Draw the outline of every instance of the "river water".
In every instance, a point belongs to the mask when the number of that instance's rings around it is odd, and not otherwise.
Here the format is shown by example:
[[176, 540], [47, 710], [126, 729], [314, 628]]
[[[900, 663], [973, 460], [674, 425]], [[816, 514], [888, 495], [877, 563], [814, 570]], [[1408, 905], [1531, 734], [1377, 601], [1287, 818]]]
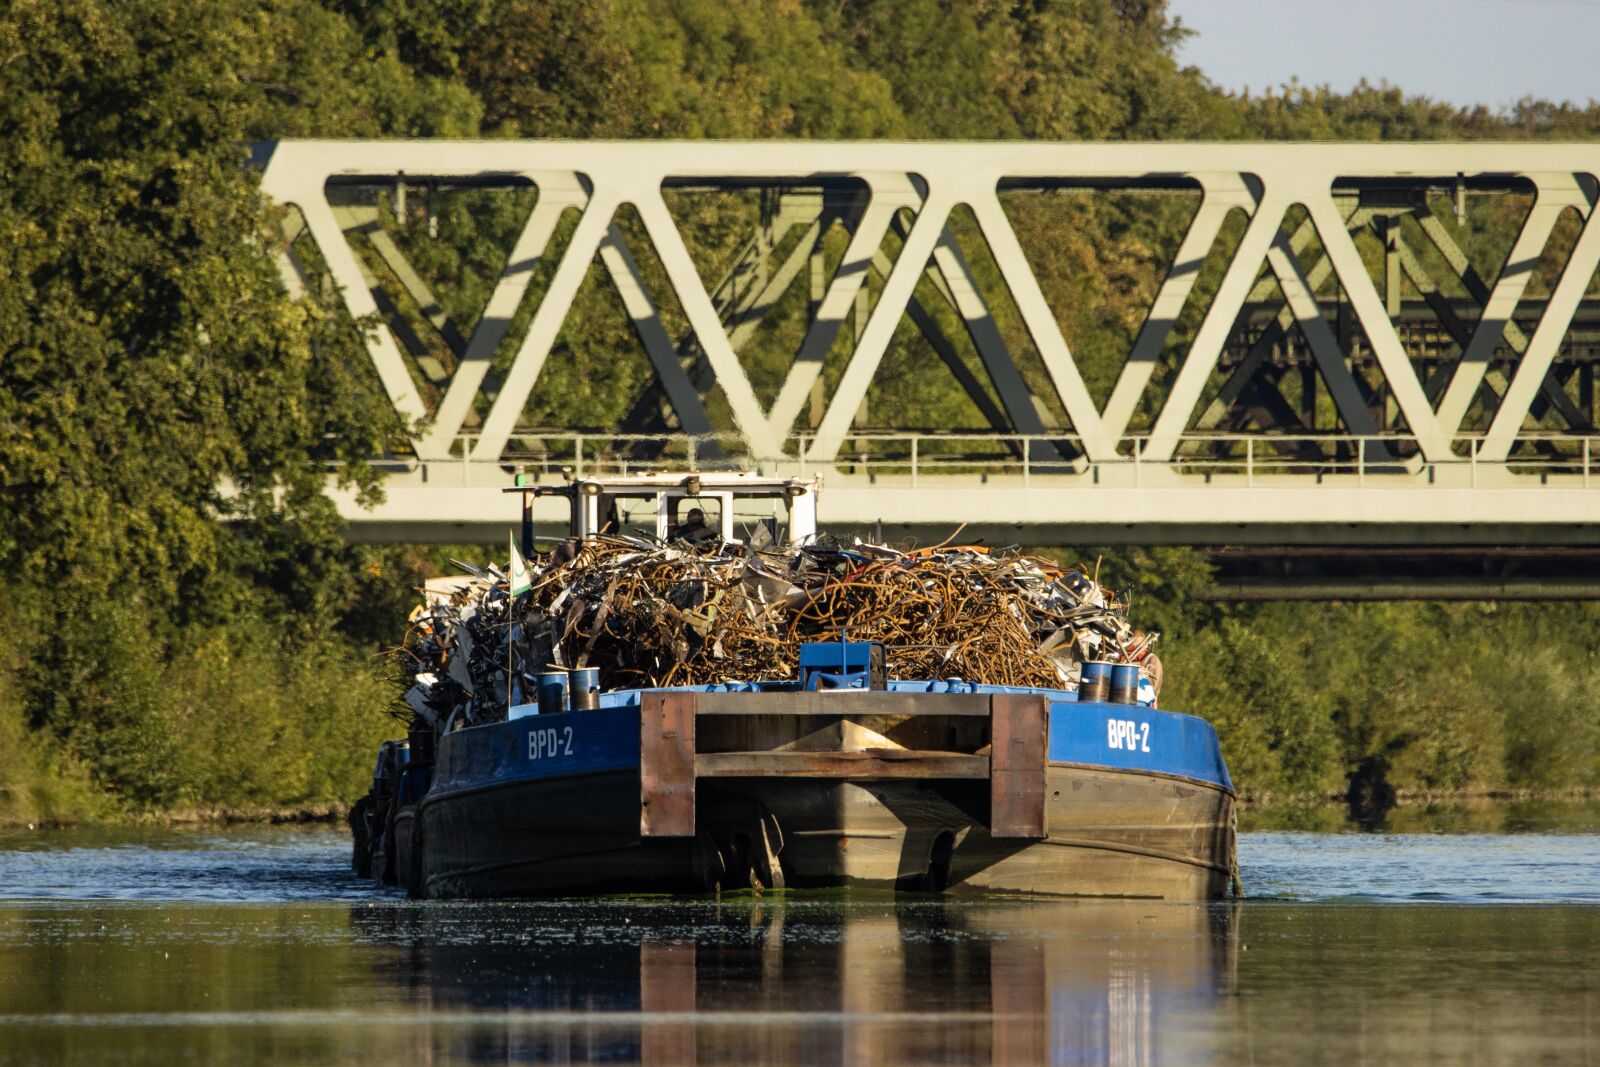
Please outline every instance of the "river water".
[[412, 903], [353, 878], [342, 833], [328, 827], [0, 833], [0, 1064], [689, 1063], [1016, 1063], [1099, 1064], [1600, 1063], [1600, 822], [1592, 806], [1565, 820], [1498, 820], [1493, 834], [1457, 820], [1452, 833], [1314, 833], [1257, 829], [1241, 835], [1241, 863], [1250, 900], [1201, 906], [920, 897], [854, 893], [494, 904]]

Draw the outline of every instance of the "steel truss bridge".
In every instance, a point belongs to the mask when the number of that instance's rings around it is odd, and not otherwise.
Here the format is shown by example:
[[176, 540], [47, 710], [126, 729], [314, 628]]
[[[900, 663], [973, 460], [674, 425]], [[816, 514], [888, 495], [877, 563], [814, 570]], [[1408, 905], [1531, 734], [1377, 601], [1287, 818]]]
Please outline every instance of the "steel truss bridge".
[[[964, 522], [964, 536], [1037, 545], [1150, 542], [1232, 545], [1243, 583], [1274, 574], [1313, 591], [1360, 587], [1377, 596], [1423, 587], [1327, 565], [1328, 559], [1393, 557], [1412, 570], [1466, 552], [1464, 568], [1441, 570], [1423, 592], [1600, 596], [1600, 434], [1596, 433], [1594, 363], [1599, 354], [1600, 144], [637, 142], [509, 141], [454, 142], [281, 141], [261, 147], [264, 193], [287, 208], [283, 277], [292, 290], [332, 284], [362, 330], [377, 375], [399, 415], [417, 426], [409, 454], [385, 457], [388, 502], [369, 512], [339, 493], [353, 536], [371, 540], [461, 540], [503, 536], [515, 508], [499, 491], [515, 469], [554, 479], [566, 471], [739, 466], [822, 475], [824, 525], [939, 541]], [[1104, 403], [1098, 405], [1001, 197], [1012, 190], [1185, 191], [1199, 202]], [[537, 195], [474, 330], [460, 330], [355, 189], [375, 187], [402, 201], [460, 187], [533, 189]], [[628, 421], [604, 430], [528, 425], [525, 414], [587, 273], [597, 261], [616, 288], [653, 370]], [[901, 323], [910, 322], [990, 423], [983, 432], [863, 427], [862, 406]], [[715, 285], [702, 279], [664, 191], [761, 190], [762, 216], [734, 264]], [[805, 334], [773, 400], [763, 405], [741, 359], [771, 311], [794, 286], [810, 287]], [[1528, 204], [1498, 273], [1477, 267], [1459, 239], [1467, 199], [1509, 194]], [[1028, 337], [1027, 368], [997, 324], [995, 288], [972, 265], [990, 263]], [[961, 360], [917, 286], [925, 279], [964, 328], [983, 375]], [[830, 277], [822, 240], [835, 224], [849, 237]], [[510, 328], [537, 275], [543, 288], [519, 337]], [[634, 211], [648, 249], [632, 246], [617, 218]], [[651, 255], [672, 291], [652, 291], [640, 254]], [[689, 328], [674, 337], [660, 310], [673, 299]], [[714, 426], [707, 400], [717, 393], [728, 415]], [[842, 368], [824, 375], [825, 360], [843, 348]]]

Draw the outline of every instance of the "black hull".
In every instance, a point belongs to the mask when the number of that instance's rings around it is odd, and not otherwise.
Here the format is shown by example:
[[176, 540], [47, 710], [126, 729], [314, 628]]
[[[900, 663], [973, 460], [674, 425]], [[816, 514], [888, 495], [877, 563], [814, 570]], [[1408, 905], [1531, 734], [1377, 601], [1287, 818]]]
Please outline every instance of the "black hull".
[[812, 779], [701, 780], [695, 837], [641, 837], [639, 776], [636, 771], [606, 772], [552, 779], [515, 781], [427, 796], [417, 812], [406, 808], [396, 816], [396, 878], [418, 896], [449, 898], [512, 897], [604, 892], [705, 892], [719, 887], [860, 885], [900, 889], [1015, 892], [1063, 896], [1193, 900], [1221, 898], [1228, 890], [1234, 855], [1234, 797], [1225, 789], [1198, 781], [1156, 774], [1052, 763], [1047, 770], [1046, 837], [1042, 840], [993, 839], [986, 828], [987, 782], [910, 780], [857, 783]]
[[426, 798], [420, 810], [421, 862], [412, 890], [421, 896], [450, 898], [507, 897], [553, 894], [580, 890], [594, 892], [640, 890], [691, 891], [708, 889], [696, 863], [695, 839], [642, 839], [639, 832], [639, 777], [637, 772], [605, 772], [568, 778], [504, 782]]

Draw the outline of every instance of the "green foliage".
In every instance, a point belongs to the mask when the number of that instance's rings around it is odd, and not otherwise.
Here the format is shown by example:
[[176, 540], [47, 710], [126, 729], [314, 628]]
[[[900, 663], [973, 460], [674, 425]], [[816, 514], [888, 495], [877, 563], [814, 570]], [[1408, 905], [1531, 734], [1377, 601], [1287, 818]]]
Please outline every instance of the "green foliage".
[[[82, 604], [80, 614], [65, 616], [44, 639], [26, 618], [12, 620], [0, 639], [18, 650], [0, 669], [0, 737], [9, 738], [23, 722], [25, 699], [43, 723], [15, 748], [7, 743], [0, 758], [0, 819], [18, 818], [11, 811], [34, 812], [41, 819], [83, 813], [206, 808], [285, 808], [349, 801], [359, 789], [374, 745], [396, 727], [383, 713], [395, 690], [386, 663], [326, 635], [300, 639], [256, 615], [222, 625], [192, 625], [162, 638], [167, 629], [146, 604], [107, 597]], [[30, 793], [51, 780], [60, 795]], [[95, 791], [78, 769], [93, 771]]]
[[0, 825], [71, 821], [101, 814], [106, 806], [96, 794], [81, 763], [67, 757], [50, 732], [30, 727], [26, 690], [22, 680], [25, 669], [48, 643], [38, 627], [32, 601], [24, 600], [0, 624]]
[[1171, 688], [1163, 692], [1163, 705], [1204, 714], [1216, 724], [1237, 781], [1252, 791], [1297, 794], [1338, 792], [1348, 774], [1369, 759], [1383, 760], [1395, 787], [1427, 792], [1520, 788], [1592, 788], [1600, 783], [1600, 724], [1594, 716], [1596, 675], [1592, 636], [1600, 611], [1594, 604], [1405, 604], [1235, 605], [1222, 620], [1172, 643], [1163, 653]]
[[[415, 122], [427, 86], [391, 60], [362, 61], [350, 35], [301, 38], [302, 31], [339, 31], [344, 24], [314, 4], [25, 2], [0, 12], [0, 278], [0, 474], [8, 500], [0, 547], [7, 601], [33, 634], [27, 656], [5, 674], [8, 722], [20, 713], [37, 733], [35, 769], [56, 758], [88, 766], [98, 787], [124, 807], [163, 806], [209, 800], [184, 769], [201, 731], [175, 718], [173, 693], [198, 636], [239, 620], [299, 640], [291, 658], [353, 678], [335, 627], [360, 554], [343, 544], [335, 511], [324, 493], [327, 464], [337, 462], [360, 490], [376, 490], [366, 459], [395, 441], [399, 428], [353, 331], [321, 304], [287, 299], [270, 254], [269, 218], [244, 157], [244, 144], [300, 107], [308, 130], [344, 105], [344, 131], [449, 132], [449, 123]], [[467, 93], [441, 93], [437, 115], [460, 115]], [[304, 40], [323, 40], [324, 54], [310, 55]]]
[[240, 155], [250, 105], [239, 78], [249, 44], [238, 36], [240, 12], [154, 3], [103, 6], [77, 2], [45, 14], [43, 5], [25, 4], [0, 20], [0, 49], [17, 53], [0, 71], [7, 142], [0, 158], [0, 226], [4, 226], [0, 329], [4, 344], [0, 463], [14, 517], [0, 561], [10, 570], [54, 575], [90, 585], [112, 577], [153, 597], [184, 605], [219, 565], [226, 540], [218, 515], [273, 518], [313, 533], [330, 528], [333, 513], [322, 491], [324, 463], [344, 460], [352, 478], [372, 484], [364, 461], [397, 430], [352, 334], [329, 327], [317, 308], [285, 298], [264, 241], [265, 216]]
[[[328, 293], [293, 301], [282, 291], [272, 253], [281, 238], [245, 158], [250, 141], [291, 136], [1222, 138], [1594, 137], [1600, 108], [1526, 102], [1505, 113], [1454, 109], [1380, 85], [1342, 94], [1294, 85], [1260, 98], [1224, 95], [1174, 58], [1182, 32], [1160, 0], [902, 0], [606, 0], [581, 6], [536, 0], [455, 0], [426, 6], [389, 0], [18, 0], [0, 10], [0, 567], [9, 616], [0, 623], [0, 821], [223, 805], [279, 806], [338, 800], [360, 789], [391, 692], [369, 653], [398, 640], [416, 583], [465, 550], [349, 546], [324, 488], [330, 463], [367, 496], [381, 491], [366, 460], [403, 440], [357, 336]], [[1151, 548], [1106, 554], [1102, 577], [1134, 592], [1136, 617], [1165, 632], [1168, 702], [1215, 718], [1243, 786], [1282, 793], [1329, 792], [1363, 759], [1387, 759], [1397, 783], [1422, 788], [1600, 784], [1593, 610], [1580, 607], [1375, 606], [1229, 607], [1205, 600], [1208, 567], [1190, 550]], [[1193, 197], [1034, 197], [1007, 201], [1091, 388], [1104, 397], [1193, 206]], [[534, 194], [438, 192], [438, 239], [427, 233], [417, 198], [403, 218], [373, 192], [383, 230], [402, 247], [464, 332], [473, 326]], [[562, 333], [529, 421], [614, 427], [649, 375], [610, 283], [593, 271]], [[983, 418], [914, 329], [898, 331], [869, 404], [883, 421], [980, 427]], [[749, 233], [753, 196], [673, 195], [671, 205], [710, 284]], [[799, 344], [804, 294], [780, 306], [742, 356], [769, 397]], [[1498, 268], [1527, 203], [1507, 197], [1473, 216], [1462, 242], [1486, 276]], [[1026, 377], [1041, 385], [1037, 354], [982, 251], [972, 265]], [[978, 364], [962, 328], [924, 284], [918, 291], [971, 370]], [[502, 370], [551, 267], [545, 262], [495, 361]], [[1193, 324], [1182, 320], [1154, 379], [1153, 402]], [[647, 286], [669, 293], [657, 263], [640, 253]], [[843, 233], [824, 241], [830, 268], [843, 256]], [[685, 329], [679, 309], [663, 298], [668, 329]], [[1219, 265], [1208, 260], [1196, 288], [1215, 285]], [[711, 396], [712, 421], [728, 425], [725, 401]]]
[[1232, 774], [1243, 789], [1270, 793], [1319, 794], [1342, 787], [1343, 779], [1338, 740], [1321, 694], [1306, 685], [1299, 660], [1272, 630], [1227, 620], [1175, 645], [1164, 663], [1172, 687], [1162, 695], [1165, 706], [1206, 716], [1219, 731]]
[[1179, 547], [1028, 550], [1097, 573], [1102, 583], [1130, 596], [1134, 623], [1158, 631], [1165, 678], [1161, 706], [1204, 716], [1216, 726], [1236, 785], [1253, 794], [1305, 798], [1342, 794], [1349, 774], [1369, 759], [1382, 760], [1395, 787], [1420, 792], [1476, 792], [1505, 789], [1590, 789], [1600, 786], [1600, 693], [1600, 605], [1585, 603], [1295, 603], [1227, 604], [1210, 599], [1211, 568], [1200, 551]]
[[1179, 69], [1173, 52], [1182, 36], [1161, 3], [1108, 3], [1101, 0], [1058, 0], [1054, 3], [1014, 4], [986, 0], [957, 4], [926, 0], [879, 3], [869, 0], [807, 3], [807, 11], [830, 33], [850, 42], [858, 63], [888, 79], [911, 136], [955, 138], [1123, 139], [1198, 136], [1206, 132], [1204, 99], [1213, 95], [1195, 71]]
[[886, 82], [876, 71], [850, 63], [846, 49], [821, 29], [796, 0], [773, 3], [759, 0], [635, 0], [618, 6], [614, 23], [618, 39], [636, 71], [633, 128], [642, 136], [707, 137], [883, 137], [901, 132], [900, 117]]
[[364, 788], [378, 742], [396, 732], [396, 723], [379, 713], [393, 697], [394, 683], [385, 664], [350, 649], [297, 647], [263, 624], [241, 624], [191, 635], [160, 681], [162, 728], [181, 740], [171, 770], [178, 791], [160, 801], [175, 806], [300, 807], [328, 802], [348, 803]]

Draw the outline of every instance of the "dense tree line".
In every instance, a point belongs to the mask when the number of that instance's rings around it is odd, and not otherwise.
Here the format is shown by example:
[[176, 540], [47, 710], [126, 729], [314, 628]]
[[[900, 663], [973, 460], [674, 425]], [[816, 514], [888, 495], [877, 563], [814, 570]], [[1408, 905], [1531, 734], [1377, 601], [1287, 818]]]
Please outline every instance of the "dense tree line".
[[[371, 740], [388, 732], [386, 675], [371, 653], [394, 638], [417, 577], [440, 563], [439, 551], [347, 546], [322, 486], [330, 463], [368, 494], [382, 491], [365, 459], [404, 441], [354, 331], [323, 293], [291, 300], [270, 255], [280, 234], [245, 159], [250, 142], [288, 136], [1171, 138], [1593, 138], [1600, 109], [1528, 101], [1507, 113], [1452, 108], [1384, 86], [1339, 93], [1303, 87], [1251, 99], [1222, 93], [1174, 57], [1183, 32], [1159, 0], [827, 0], [607, 0], [575, 5], [536, 0], [212, 0], [14, 0], [0, 15], [0, 583], [0, 819], [227, 805], [286, 806], [335, 801], [361, 789]], [[1330, 791], [1362, 760], [1386, 759], [1401, 783], [1430, 787], [1597, 784], [1600, 742], [1593, 714], [1595, 614], [1584, 607], [1326, 606], [1311, 611], [1202, 605], [1205, 566], [1190, 552], [1116, 553], [1110, 571], [1138, 588], [1149, 621], [1166, 629], [1177, 701], [1218, 718], [1243, 785], [1281, 792]], [[1182, 204], [1147, 210], [1111, 204], [1033, 204], [1039, 268], [1102, 396], [1183, 224]], [[523, 206], [464, 198], [442, 211], [443, 228], [467, 239], [468, 253], [418, 249], [418, 259], [469, 324], [494, 268], [470, 243], [500, 241]], [[626, 322], [597, 295], [576, 316], [584, 341], [553, 365], [543, 418], [562, 420], [564, 398], [615, 414], [632, 394], [594, 392], [606, 352], [632, 346]], [[925, 349], [898, 337], [872, 404], [916, 418], [974, 419], [955, 387], [924, 388]], [[710, 207], [676, 203], [708, 271], [740, 240], [739, 205]], [[1504, 665], [1512, 650], [1536, 663], [1536, 687]], [[775, 317], [774, 353], [799, 312]], [[407, 220], [385, 220], [405, 242]]]

